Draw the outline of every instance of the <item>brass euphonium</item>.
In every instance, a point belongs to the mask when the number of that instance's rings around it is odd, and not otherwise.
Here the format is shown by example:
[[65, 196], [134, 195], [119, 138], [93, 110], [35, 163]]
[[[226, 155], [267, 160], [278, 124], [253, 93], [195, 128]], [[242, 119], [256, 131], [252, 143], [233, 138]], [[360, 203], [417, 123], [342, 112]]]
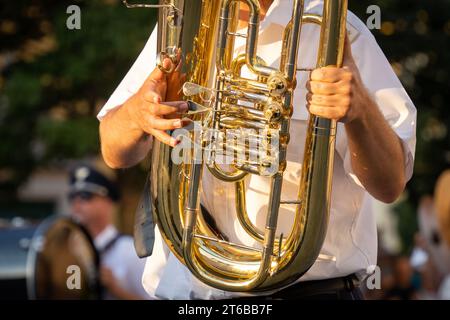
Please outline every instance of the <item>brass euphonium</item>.
[[[169, 57], [177, 65], [181, 50], [184, 58], [183, 70], [187, 75], [187, 81], [182, 90], [191, 107], [190, 117], [200, 124], [200, 133], [189, 132], [187, 138], [199, 142], [201, 153], [195, 157], [193, 148], [183, 150], [185, 162], [172, 162], [172, 148], [157, 141], [153, 143], [150, 183], [153, 216], [166, 243], [176, 257], [187, 266], [196, 277], [208, 285], [223, 290], [237, 292], [259, 292], [280, 288], [293, 282], [303, 275], [318, 258], [326, 233], [329, 215], [336, 128], [337, 122], [311, 115], [309, 119], [298, 199], [281, 200], [281, 190], [286, 162], [286, 153], [289, 142], [289, 129], [293, 108], [293, 97], [296, 81], [300, 34], [303, 23], [314, 23], [321, 27], [317, 67], [342, 65], [346, 26], [347, 0], [324, 0], [322, 16], [304, 13], [304, 0], [294, 0], [291, 20], [284, 30], [280, 68], [267, 67], [257, 55], [258, 36], [260, 21], [260, 8], [258, 0], [161, 0], [158, 5], [133, 5], [126, 3], [128, 7], [141, 7], [160, 8], [158, 30], [159, 67], [168, 74], [174, 70], [164, 70], [161, 61]], [[243, 228], [262, 245], [260, 249], [230, 242], [209, 223], [200, 205], [199, 195], [203, 171], [205, 167], [218, 179], [235, 185], [237, 216]], [[246, 211], [245, 177], [251, 174], [270, 176], [271, 186], [265, 229], [261, 231], [253, 224]], [[259, 148], [256, 155], [251, 143], [235, 144], [231, 151], [245, 155], [238, 160], [233, 160], [226, 169], [216, 161], [220, 149], [231, 144], [227, 138], [229, 129], [242, 135]], [[290, 234], [286, 236], [276, 234], [279, 205], [296, 206], [294, 223]], [[246, 34], [238, 34], [239, 6], [242, 2], [250, 9]], [[236, 37], [245, 37], [245, 54], [234, 55]], [[244, 66], [255, 76], [247, 79], [241, 74]]]

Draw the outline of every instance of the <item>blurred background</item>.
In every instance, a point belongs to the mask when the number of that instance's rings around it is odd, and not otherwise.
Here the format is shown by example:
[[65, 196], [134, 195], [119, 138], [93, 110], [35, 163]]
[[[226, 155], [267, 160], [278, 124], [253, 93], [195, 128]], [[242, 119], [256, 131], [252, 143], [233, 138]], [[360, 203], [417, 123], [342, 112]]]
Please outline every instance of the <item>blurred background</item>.
[[[67, 212], [68, 169], [80, 161], [93, 163], [109, 176], [117, 180], [123, 195], [114, 221], [121, 232], [132, 234], [134, 214], [147, 172], [148, 163], [126, 170], [110, 171], [102, 163], [100, 155], [97, 114], [141, 51], [155, 24], [156, 10], [128, 10], [117, 0], [64, 1], [60, 0], [17, 0], [1, 2], [0, 8], [0, 228], [20, 227], [28, 223], [36, 223], [49, 216]], [[434, 192], [437, 179], [442, 172], [450, 167], [450, 109], [447, 104], [450, 99], [450, 0], [430, 1], [371, 0], [367, 1], [350, 1], [350, 9], [365, 22], [370, 16], [366, 11], [368, 6], [375, 4], [381, 8], [381, 29], [372, 31], [418, 109], [417, 144], [414, 175], [403, 195], [395, 204], [389, 206], [373, 201], [379, 228], [379, 264], [382, 276], [381, 289], [366, 291], [367, 298], [418, 299], [439, 298], [446, 275], [450, 273], [448, 251], [436, 218]], [[68, 6], [74, 4], [81, 8], [81, 30], [67, 30]], [[0, 261], [7, 258], [0, 251]]]

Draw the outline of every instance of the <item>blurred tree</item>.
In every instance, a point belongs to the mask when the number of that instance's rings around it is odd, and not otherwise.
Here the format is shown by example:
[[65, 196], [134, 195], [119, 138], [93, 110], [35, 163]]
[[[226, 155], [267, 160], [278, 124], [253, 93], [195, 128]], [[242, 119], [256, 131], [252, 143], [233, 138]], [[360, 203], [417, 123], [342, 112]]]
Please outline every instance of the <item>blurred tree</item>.
[[[129, 10], [118, 0], [63, 1], [59, 0], [20, 0], [0, 3], [0, 35], [1, 39], [0, 58], [0, 135], [2, 139], [0, 146], [0, 196], [13, 201], [16, 189], [36, 167], [59, 164], [61, 160], [82, 158], [99, 153], [98, 121], [95, 116], [107, 98], [118, 84], [144, 45], [155, 23], [156, 10]], [[69, 30], [65, 22], [71, 15], [65, 12], [73, 3], [81, 8], [81, 30]]]
[[[95, 118], [96, 113], [120, 81], [144, 45], [155, 22], [155, 10], [126, 10], [119, 0], [17, 0], [0, 3], [0, 10], [0, 135], [2, 139], [0, 146], [0, 196], [14, 197], [17, 188], [35, 167], [58, 163], [65, 159], [74, 159], [99, 153], [98, 124]], [[450, 61], [450, 0], [428, 1], [373, 0], [369, 1], [350, 1], [350, 8], [364, 21], [368, 20], [367, 7], [373, 4], [380, 6], [382, 15], [382, 28], [373, 32], [418, 109], [418, 127], [415, 175], [408, 185], [407, 200], [399, 207], [401, 233], [405, 244], [412, 243], [410, 238], [416, 228], [415, 209], [420, 196], [432, 193], [436, 178], [441, 171], [449, 166], [450, 158], [449, 120], [450, 111], [446, 104], [450, 99], [449, 81]], [[73, 3], [81, 7], [81, 30], [68, 30], [66, 26], [67, 7]], [[143, 175], [136, 171], [127, 171], [126, 185], [133, 185], [131, 181], [142, 181]]]

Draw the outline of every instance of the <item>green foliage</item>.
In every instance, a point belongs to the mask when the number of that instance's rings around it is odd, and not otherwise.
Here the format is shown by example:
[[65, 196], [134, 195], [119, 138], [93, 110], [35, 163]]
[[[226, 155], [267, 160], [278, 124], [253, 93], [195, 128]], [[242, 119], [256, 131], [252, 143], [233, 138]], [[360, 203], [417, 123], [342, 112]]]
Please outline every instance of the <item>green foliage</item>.
[[402, 243], [401, 254], [406, 255], [410, 255], [415, 244], [415, 235], [418, 229], [418, 223], [416, 215], [416, 209], [411, 201], [405, 201], [396, 206], [395, 211], [398, 218], [398, 230]]
[[[98, 135], [98, 122], [96, 118], [92, 117], [88, 118], [84, 117], [79, 119], [69, 119], [61, 122], [55, 121], [45, 118], [38, 122], [38, 128], [37, 133], [41, 140], [45, 142], [46, 148], [44, 157], [41, 161], [61, 160], [68, 158], [78, 159], [82, 158], [87, 154], [97, 154], [99, 146]], [[91, 143], [86, 143], [83, 141], [88, 141]]]
[[[8, 63], [0, 66], [0, 135], [2, 139], [0, 146], [0, 196], [13, 197], [16, 189], [28, 176], [36, 166], [46, 166], [63, 159], [76, 159], [99, 153], [98, 122], [95, 117], [98, 111], [118, 84], [142, 49], [155, 23], [156, 10], [129, 10], [118, 0], [60, 1], [42, 0], [38, 1], [12, 1], [1, 4], [0, 29], [2, 40], [0, 55]], [[65, 24], [69, 16], [66, 12], [67, 7], [73, 3], [81, 7], [81, 30], [69, 30]]]

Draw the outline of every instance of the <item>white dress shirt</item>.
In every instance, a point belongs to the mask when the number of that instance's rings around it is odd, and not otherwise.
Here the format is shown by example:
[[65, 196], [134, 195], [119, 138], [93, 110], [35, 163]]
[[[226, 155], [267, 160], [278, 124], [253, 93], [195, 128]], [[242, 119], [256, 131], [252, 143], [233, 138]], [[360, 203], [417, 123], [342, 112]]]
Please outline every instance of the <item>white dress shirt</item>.
[[[120, 287], [144, 299], [148, 299], [149, 297], [144, 288], [141, 280], [145, 265], [145, 260], [139, 259], [134, 250], [133, 240], [130, 236], [122, 235], [115, 241], [113, 240], [119, 235], [117, 230], [114, 226], [110, 225], [94, 238], [94, 245], [100, 253], [101, 265], [110, 269], [119, 283]], [[110, 292], [106, 292], [104, 298], [108, 300], [117, 299]]]
[[[299, 281], [331, 278], [366, 272], [369, 267], [376, 265], [377, 251], [377, 238], [375, 217], [369, 206], [370, 197], [352, 170], [348, 145], [344, 125], [338, 124], [330, 217], [329, 225], [321, 256]], [[405, 156], [406, 178], [412, 176], [415, 146], [416, 110], [373, 36], [363, 23], [349, 11], [347, 26], [354, 57], [366, 87], [380, 108], [385, 118], [403, 142]], [[153, 255], [147, 259], [143, 280], [144, 287], [151, 296], [166, 299], [218, 299], [239, 296], [243, 294], [220, 291], [205, 285], [191, 275], [190, 271], [168, 250], [156, 226]], [[214, 217], [219, 228], [229, 237], [230, 241], [255, 246], [254, 240], [244, 232], [236, 217], [233, 185], [217, 181], [205, 170], [203, 174], [202, 203]], [[301, 173], [305, 133], [307, 126], [306, 92], [305, 85], [309, 75], [300, 71], [294, 101], [294, 112], [290, 130], [291, 141], [288, 147], [287, 163], [282, 192], [282, 199], [296, 199]], [[276, 67], [280, 59], [282, 29], [290, 19], [292, 1], [275, 0], [261, 25], [259, 38], [258, 55], [270, 65]], [[155, 63], [156, 47], [156, 32], [154, 31], [141, 54], [97, 117], [101, 119], [110, 110], [122, 104], [140, 88]], [[251, 220], [260, 228], [264, 226], [269, 187], [269, 178], [253, 176], [247, 180], [247, 208]], [[307, 25], [302, 28], [299, 67], [314, 67], [319, 36], [317, 26]], [[294, 206], [281, 206], [277, 232], [288, 234], [294, 212]], [[318, 0], [306, 0], [305, 12], [321, 14], [323, 1]], [[236, 43], [237, 53], [243, 48], [244, 42], [238, 38]]]

